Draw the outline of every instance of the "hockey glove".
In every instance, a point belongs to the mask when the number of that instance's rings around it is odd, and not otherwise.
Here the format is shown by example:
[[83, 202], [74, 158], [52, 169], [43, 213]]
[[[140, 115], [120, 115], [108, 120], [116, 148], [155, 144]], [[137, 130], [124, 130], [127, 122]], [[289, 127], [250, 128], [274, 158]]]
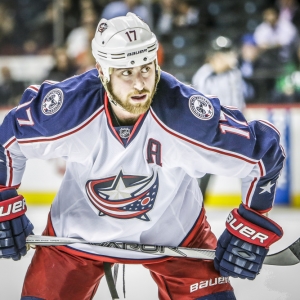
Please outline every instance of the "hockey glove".
[[0, 258], [11, 258], [14, 260], [18, 260], [27, 253], [26, 241], [26, 237], [31, 234], [32, 234], [33, 226], [25, 215], [26, 209], [25, 199], [17, 193], [16, 189], [12, 188], [0, 189]]
[[269, 246], [281, 238], [283, 234], [282, 228], [273, 221], [253, 210], [241, 204], [238, 209], [234, 209], [227, 218], [225, 230], [218, 240], [215, 256], [214, 263], [215, 268], [220, 272], [221, 276], [227, 277], [228, 276], [236, 277], [253, 280], [259, 272], [262, 266], [264, 259], [268, 252]]

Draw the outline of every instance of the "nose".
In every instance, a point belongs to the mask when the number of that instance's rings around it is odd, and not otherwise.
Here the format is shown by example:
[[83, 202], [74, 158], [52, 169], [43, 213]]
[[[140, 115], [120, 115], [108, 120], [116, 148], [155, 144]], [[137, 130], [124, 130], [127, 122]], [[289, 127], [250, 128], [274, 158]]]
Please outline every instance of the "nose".
[[142, 91], [144, 87], [144, 85], [145, 85], [143, 76], [141, 74], [137, 74], [137, 75], [134, 82], [134, 88], [139, 91]]

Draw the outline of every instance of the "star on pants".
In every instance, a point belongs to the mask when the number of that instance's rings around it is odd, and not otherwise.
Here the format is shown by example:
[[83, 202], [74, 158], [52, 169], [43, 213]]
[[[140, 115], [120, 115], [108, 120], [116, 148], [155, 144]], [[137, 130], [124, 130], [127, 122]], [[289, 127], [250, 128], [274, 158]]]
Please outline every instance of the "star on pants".
[[266, 192], [271, 193], [271, 188], [275, 183], [272, 184], [271, 181], [269, 182], [264, 186], [260, 187], [262, 190], [259, 194], [265, 193]]

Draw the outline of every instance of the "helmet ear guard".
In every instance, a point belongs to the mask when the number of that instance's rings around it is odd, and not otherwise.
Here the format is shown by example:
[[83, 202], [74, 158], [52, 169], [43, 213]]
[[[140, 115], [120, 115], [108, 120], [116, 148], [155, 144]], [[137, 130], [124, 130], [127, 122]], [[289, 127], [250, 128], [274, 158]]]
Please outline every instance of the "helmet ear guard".
[[157, 62], [157, 58], [158, 42], [156, 37], [147, 24], [133, 13], [129, 12], [126, 16], [118, 17], [109, 20], [102, 18], [97, 27], [94, 38], [92, 41], [92, 52], [94, 57], [101, 67], [104, 75], [104, 80], [109, 83], [110, 79], [110, 68], [130, 68], [147, 64], [155, 60], [157, 71], [159, 68]]

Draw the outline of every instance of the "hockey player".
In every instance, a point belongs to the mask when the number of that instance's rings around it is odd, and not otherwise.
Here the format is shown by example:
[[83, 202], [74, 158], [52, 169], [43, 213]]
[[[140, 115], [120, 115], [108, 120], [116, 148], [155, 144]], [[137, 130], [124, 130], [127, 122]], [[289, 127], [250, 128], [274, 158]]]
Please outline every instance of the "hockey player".
[[[100, 20], [92, 44], [92, 51], [96, 61], [96, 69], [60, 82], [45, 81], [41, 86], [31, 86], [26, 89], [19, 105], [8, 113], [0, 128], [1, 155], [0, 226], [0, 257], [18, 260], [26, 253], [25, 237], [32, 232], [33, 226], [25, 215], [26, 207], [24, 198], [17, 193], [28, 158], [48, 159], [63, 157], [67, 163], [66, 171], [60, 188], [52, 204], [44, 234], [62, 237], [78, 237], [88, 241], [120, 241], [136, 243], [216, 249], [215, 261], [182, 258], [154, 257], [149, 254], [82, 244], [52, 247], [37, 247], [26, 275], [21, 299], [70, 299], [75, 300], [92, 299], [104, 272], [103, 263], [137, 263], [147, 267], [158, 286], [160, 300], [189, 300], [231, 300], [235, 298], [228, 276], [254, 279], [259, 272], [270, 245], [283, 235], [281, 227], [264, 215], [272, 208], [277, 179], [284, 163], [284, 154], [279, 142], [279, 134], [272, 124], [265, 121], [247, 122], [238, 109], [221, 107], [217, 97], [204, 95], [177, 80], [169, 74], [160, 71], [156, 57], [158, 46], [157, 39], [146, 24], [134, 14], [128, 12], [127, 16]], [[241, 178], [242, 204], [228, 215], [224, 232], [217, 241], [206, 219], [202, 196], [196, 180], [206, 173], [217, 174]]]

